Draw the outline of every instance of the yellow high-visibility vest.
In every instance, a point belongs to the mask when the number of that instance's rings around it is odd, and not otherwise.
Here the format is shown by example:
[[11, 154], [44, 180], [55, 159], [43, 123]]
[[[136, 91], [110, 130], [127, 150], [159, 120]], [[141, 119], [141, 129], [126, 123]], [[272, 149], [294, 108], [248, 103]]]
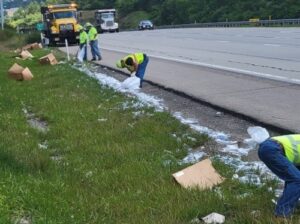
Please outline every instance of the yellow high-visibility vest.
[[287, 159], [293, 163], [293, 164], [300, 165], [300, 134], [295, 134], [293, 135], [289, 135], [274, 137], [271, 138], [281, 143], [284, 149]]
[[[144, 59], [144, 54], [142, 53], [133, 53], [135, 54], [131, 54], [127, 56], [124, 59], [123, 57], [124, 62], [127, 62], [125, 61], [129, 58], [132, 58], [134, 62], [138, 64], [138, 65], [143, 63]], [[126, 63], [125, 63], [125, 67], [132, 72], [134, 71], [134, 66], [127, 65]]]

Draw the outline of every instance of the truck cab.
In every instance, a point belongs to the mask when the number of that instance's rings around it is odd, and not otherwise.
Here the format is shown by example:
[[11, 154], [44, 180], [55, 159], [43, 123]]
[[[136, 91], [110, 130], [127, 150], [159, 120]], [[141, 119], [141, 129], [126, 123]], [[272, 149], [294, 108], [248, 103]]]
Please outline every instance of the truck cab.
[[104, 9], [100, 10], [96, 10], [95, 14], [96, 24], [96, 25], [98, 32], [119, 32], [119, 26], [117, 22], [116, 21], [116, 10], [114, 9]]
[[44, 29], [43, 33], [45, 38], [49, 39], [50, 44], [64, 43], [66, 38], [70, 44], [74, 44], [79, 42], [79, 27], [78, 20], [77, 5], [73, 3], [71, 4], [49, 5], [45, 7], [41, 7], [41, 12], [43, 16]]

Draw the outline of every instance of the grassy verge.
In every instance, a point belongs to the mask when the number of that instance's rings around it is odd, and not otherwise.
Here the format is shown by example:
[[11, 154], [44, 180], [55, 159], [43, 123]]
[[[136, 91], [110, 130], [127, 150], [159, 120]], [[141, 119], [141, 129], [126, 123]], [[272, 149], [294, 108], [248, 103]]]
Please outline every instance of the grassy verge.
[[[228, 223], [274, 223], [272, 212], [272, 195], [268, 190], [268, 185], [257, 187], [243, 184], [231, 179], [234, 171], [215, 160], [214, 165], [223, 176], [227, 178], [222, 185], [212, 190], [184, 190], [172, 179], [171, 174], [185, 167], [177, 163], [186, 155], [188, 148], [202, 145], [209, 140], [207, 136], [199, 135], [177, 121], [166, 112], [155, 112], [153, 108], [124, 107], [124, 102], [128, 105], [134, 105], [135, 100], [98, 85], [96, 81], [73, 69], [67, 64], [52, 66], [42, 66], [35, 60], [25, 61], [15, 60], [12, 53], [1, 53], [0, 58], [0, 208], [0, 223], [12, 223], [23, 218], [35, 223], [57, 224], [62, 223], [90, 223], [159, 223], [163, 224], [188, 223], [195, 217], [217, 212], [225, 215]], [[35, 79], [27, 82], [16, 82], [7, 78], [6, 72], [14, 62], [30, 67]], [[25, 110], [37, 120], [43, 121], [49, 131], [42, 132], [30, 126], [26, 117]], [[32, 52], [36, 58], [46, 54], [45, 49]], [[144, 111], [136, 117], [136, 111]], [[180, 136], [180, 141], [171, 135]], [[192, 136], [197, 141], [190, 141]]]

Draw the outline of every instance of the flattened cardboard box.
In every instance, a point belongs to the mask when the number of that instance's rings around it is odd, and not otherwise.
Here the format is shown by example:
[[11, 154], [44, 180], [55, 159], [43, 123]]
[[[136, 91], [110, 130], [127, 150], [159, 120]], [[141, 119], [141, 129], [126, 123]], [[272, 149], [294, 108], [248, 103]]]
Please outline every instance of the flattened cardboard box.
[[210, 158], [202, 161], [184, 169], [178, 172], [173, 174], [173, 176], [178, 183], [185, 188], [192, 188], [209, 189], [216, 185], [217, 185], [223, 182], [224, 178], [217, 173], [217, 172], [212, 165]]
[[51, 52], [50, 54], [49, 54], [45, 56], [40, 58], [39, 60], [41, 64], [48, 64], [53, 65], [57, 64], [57, 61], [55, 57]]

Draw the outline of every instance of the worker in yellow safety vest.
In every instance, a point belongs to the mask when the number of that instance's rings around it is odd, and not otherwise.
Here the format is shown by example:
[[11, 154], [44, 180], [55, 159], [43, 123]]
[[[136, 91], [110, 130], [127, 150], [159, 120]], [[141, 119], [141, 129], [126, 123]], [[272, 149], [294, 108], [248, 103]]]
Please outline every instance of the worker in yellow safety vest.
[[285, 185], [284, 190], [282, 195], [279, 199], [276, 206], [275, 213], [276, 217], [284, 218], [289, 217], [293, 212], [297, 204], [300, 197], [300, 134], [294, 134], [292, 135], [287, 135], [275, 137], [270, 138], [260, 144], [258, 151], [258, 155], [260, 159], [264, 162], [269, 169], [281, 179], [285, 181]]
[[135, 75], [136, 77], [140, 78], [140, 88], [142, 88], [142, 85], [146, 69], [149, 59], [147, 55], [143, 53], [132, 53], [134, 54], [130, 54], [123, 58], [117, 61], [116, 66], [119, 68], [127, 68], [127, 70], [131, 73], [136, 72]]
[[84, 29], [84, 27], [80, 25], [79, 28], [80, 32], [79, 41], [80, 39], [80, 44], [79, 46], [81, 51], [83, 47], [84, 49], [84, 55], [83, 60], [86, 61], [87, 59], [87, 47], [88, 39], [88, 35]]
[[94, 61], [98, 59], [96, 58], [97, 56], [99, 61], [100, 60], [102, 59], [102, 56], [101, 56], [98, 44], [98, 34], [97, 29], [89, 22], [85, 25], [88, 31], [88, 35], [91, 48], [92, 58], [93, 56], [92, 61]]

